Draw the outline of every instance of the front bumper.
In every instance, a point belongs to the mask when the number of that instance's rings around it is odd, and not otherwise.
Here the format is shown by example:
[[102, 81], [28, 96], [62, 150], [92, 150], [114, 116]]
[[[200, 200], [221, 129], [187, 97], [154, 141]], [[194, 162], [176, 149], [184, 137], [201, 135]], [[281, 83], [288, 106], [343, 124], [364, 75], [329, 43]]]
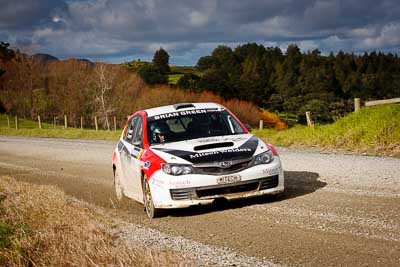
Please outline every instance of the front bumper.
[[240, 175], [241, 181], [233, 183], [223, 184], [218, 184], [217, 179], [225, 175], [215, 175], [193, 174], [177, 176], [166, 175], [161, 169], [153, 174], [149, 182], [155, 208], [180, 208], [202, 204], [210, 204], [214, 199], [219, 198], [234, 199], [269, 194], [277, 194], [284, 191], [284, 175], [279, 157], [275, 157], [274, 161], [269, 164], [264, 164], [255, 166], [230, 175]]

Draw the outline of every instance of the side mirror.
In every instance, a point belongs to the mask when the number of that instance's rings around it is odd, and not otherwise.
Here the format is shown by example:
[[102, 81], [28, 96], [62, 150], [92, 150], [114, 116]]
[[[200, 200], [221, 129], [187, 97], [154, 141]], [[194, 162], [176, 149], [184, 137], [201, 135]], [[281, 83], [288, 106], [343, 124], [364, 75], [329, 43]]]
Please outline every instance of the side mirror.
[[250, 133], [252, 131], [252, 127], [248, 124], [244, 124], [244, 125], [248, 130]]
[[138, 147], [142, 147], [143, 145], [141, 140], [134, 140], [132, 143], [133, 146]]

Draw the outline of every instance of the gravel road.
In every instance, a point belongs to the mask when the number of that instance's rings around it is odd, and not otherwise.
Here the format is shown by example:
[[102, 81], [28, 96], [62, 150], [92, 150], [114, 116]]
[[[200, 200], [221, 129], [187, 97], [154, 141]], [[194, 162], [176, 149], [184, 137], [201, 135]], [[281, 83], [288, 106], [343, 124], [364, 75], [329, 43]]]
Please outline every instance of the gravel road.
[[94, 205], [113, 217], [117, 223], [114, 233], [127, 241], [161, 249], [172, 249], [194, 259], [201, 265], [272, 266], [276, 265], [349, 266], [400, 266], [400, 159], [345, 155], [323, 154], [278, 148], [285, 169], [286, 191], [276, 198], [262, 197], [172, 211], [168, 216], [151, 221], [146, 217], [140, 204], [126, 199], [118, 203], [114, 197], [111, 161], [114, 142], [8, 137], [0, 136], [0, 175], [11, 175], [20, 180], [37, 183], [58, 185], [69, 194]]

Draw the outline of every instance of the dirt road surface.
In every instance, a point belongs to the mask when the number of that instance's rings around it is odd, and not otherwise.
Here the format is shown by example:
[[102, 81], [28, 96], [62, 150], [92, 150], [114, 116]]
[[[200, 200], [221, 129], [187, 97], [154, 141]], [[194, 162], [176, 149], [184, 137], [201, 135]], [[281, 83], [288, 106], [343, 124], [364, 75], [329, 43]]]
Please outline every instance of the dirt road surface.
[[276, 198], [262, 197], [172, 211], [165, 217], [151, 221], [146, 217], [140, 204], [125, 199], [118, 204], [114, 196], [111, 157], [115, 142], [11, 137], [0, 136], [0, 175], [11, 175], [20, 180], [36, 183], [57, 185], [71, 195], [102, 208], [117, 218], [125, 226], [120, 229], [121, 237], [163, 249], [174, 249], [191, 255], [207, 264], [224, 265], [264, 265], [273, 264], [294, 266], [298, 265], [317, 266], [400, 266], [400, 159], [345, 155], [322, 154], [278, 148], [285, 169], [286, 191]]

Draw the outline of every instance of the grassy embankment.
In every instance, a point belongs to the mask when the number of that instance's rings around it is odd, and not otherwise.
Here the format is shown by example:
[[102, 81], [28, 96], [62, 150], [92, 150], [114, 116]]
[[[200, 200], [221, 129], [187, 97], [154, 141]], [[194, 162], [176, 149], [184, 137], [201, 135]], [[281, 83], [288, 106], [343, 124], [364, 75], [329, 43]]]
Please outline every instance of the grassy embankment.
[[117, 140], [121, 133], [121, 130], [113, 131], [108, 131], [102, 130], [96, 131], [92, 129], [82, 129], [70, 128], [64, 129], [64, 127], [59, 125], [55, 127], [51, 124], [47, 123], [42, 123], [42, 129], [38, 129], [38, 123], [30, 120], [19, 119], [19, 128], [17, 131], [15, 128], [15, 121], [14, 117], [9, 116], [10, 122], [10, 128], [8, 128], [7, 117], [6, 115], [0, 114], [0, 135], [26, 136], [37, 137], [50, 137], [59, 138], [92, 139]]
[[400, 105], [383, 105], [379, 106], [369, 107], [362, 108], [360, 112], [351, 114], [338, 120], [332, 124], [321, 126], [316, 125], [314, 129], [299, 125], [283, 131], [278, 131], [266, 129], [262, 131], [254, 130], [255, 134], [263, 138], [276, 145], [285, 146], [311, 146], [333, 149], [343, 149], [355, 152], [379, 155], [383, 155], [400, 156]]
[[177, 266], [186, 260], [180, 255], [171, 251], [158, 251], [134, 245], [134, 247], [118, 237], [109, 230], [117, 226], [111, 217], [106, 216], [102, 213], [97, 213], [94, 208], [67, 195], [55, 186], [35, 185], [16, 181], [9, 177], [0, 177], [0, 266], [7, 266]]

